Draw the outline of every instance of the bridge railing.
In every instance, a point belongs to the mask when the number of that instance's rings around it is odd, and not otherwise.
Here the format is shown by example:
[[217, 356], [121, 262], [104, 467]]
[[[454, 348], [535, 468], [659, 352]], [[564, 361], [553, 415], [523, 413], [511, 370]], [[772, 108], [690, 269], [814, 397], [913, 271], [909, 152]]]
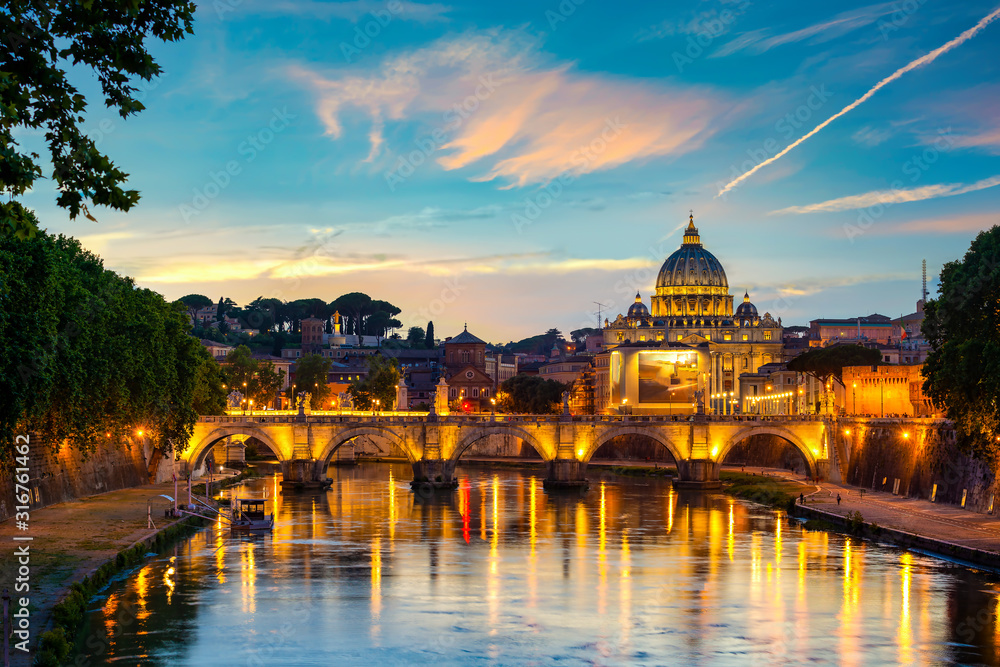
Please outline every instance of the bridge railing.
[[[479, 424], [499, 423], [528, 424], [557, 423], [566, 420], [576, 423], [608, 424], [613, 423], [686, 423], [694, 420], [694, 415], [572, 415], [567, 418], [560, 415], [503, 414], [499, 415], [464, 415], [437, 416], [438, 423]], [[350, 414], [315, 413], [305, 416], [309, 423], [404, 423], [414, 424], [427, 422], [427, 414], [408, 414], [404, 413], [376, 414], [355, 412]], [[785, 423], [820, 422], [826, 418], [822, 415], [710, 415], [705, 418], [710, 423]], [[235, 415], [205, 416], [199, 418], [200, 423], [235, 424], [249, 424], [292, 423], [298, 421], [298, 414], [274, 414], [264, 413], [253, 415]]]

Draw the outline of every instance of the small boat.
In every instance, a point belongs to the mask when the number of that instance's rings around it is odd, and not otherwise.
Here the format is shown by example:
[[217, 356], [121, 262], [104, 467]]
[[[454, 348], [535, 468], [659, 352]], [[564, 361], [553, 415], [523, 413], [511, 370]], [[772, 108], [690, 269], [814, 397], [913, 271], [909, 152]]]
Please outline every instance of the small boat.
[[240, 532], [253, 532], [270, 531], [274, 524], [274, 515], [265, 514], [265, 499], [256, 499], [234, 498], [232, 502], [231, 531], [235, 533]]

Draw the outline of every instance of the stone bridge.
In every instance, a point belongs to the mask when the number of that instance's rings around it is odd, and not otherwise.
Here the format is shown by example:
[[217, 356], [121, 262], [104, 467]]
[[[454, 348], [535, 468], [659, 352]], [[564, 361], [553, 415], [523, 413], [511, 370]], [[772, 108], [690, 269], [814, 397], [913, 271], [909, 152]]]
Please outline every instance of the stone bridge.
[[455, 484], [454, 469], [463, 453], [476, 442], [491, 435], [516, 436], [534, 448], [546, 463], [547, 485], [584, 485], [588, 462], [601, 446], [617, 436], [632, 434], [647, 437], [665, 447], [675, 459], [678, 470], [678, 485], [699, 488], [719, 487], [719, 467], [731, 448], [753, 435], [768, 434], [782, 438], [800, 450], [812, 476], [827, 478], [829, 471], [827, 421], [813, 417], [752, 417], [586, 416], [414, 416], [397, 414], [393, 416], [326, 415], [208, 416], [198, 420], [191, 441], [181, 456], [192, 475], [202, 474], [206, 455], [214, 444], [227, 437], [251, 435], [267, 445], [281, 461], [284, 485], [309, 486], [319, 484], [339, 452], [355, 438], [366, 435], [385, 439], [403, 452], [413, 467], [413, 483], [449, 488]]

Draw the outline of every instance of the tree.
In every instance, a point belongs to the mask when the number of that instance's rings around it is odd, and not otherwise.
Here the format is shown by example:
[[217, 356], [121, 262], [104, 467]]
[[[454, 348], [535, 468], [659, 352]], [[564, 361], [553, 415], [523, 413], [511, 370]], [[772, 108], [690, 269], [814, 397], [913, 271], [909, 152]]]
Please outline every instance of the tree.
[[362, 410], [371, 409], [375, 400], [379, 400], [381, 409], [388, 409], [395, 403], [396, 391], [401, 375], [398, 363], [395, 359], [386, 358], [380, 354], [373, 354], [366, 358], [368, 370], [365, 380], [354, 380], [348, 388], [356, 408]]
[[190, 294], [178, 299], [183, 304], [189, 313], [193, 325], [200, 327], [201, 325], [197, 318], [197, 312], [202, 309], [213, 305], [212, 300], [206, 296], [198, 294]]
[[955, 424], [958, 445], [965, 451], [994, 463], [1000, 455], [1000, 291], [1000, 227], [995, 226], [978, 234], [963, 259], [946, 263], [941, 271], [938, 298], [926, 303], [922, 332], [932, 348], [923, 367], [925, 393]]
[[536, 375], [519, 374], [501, 383], [497, 398], [502, 409], [507, 412], [523, 414], [552, 414], [561, 412], [562, 393], [567, 390], [568, 385], [554, 380], [546, 379]]
[[216, 320], [220, 322], [224, 322], [225, 318], [233, 316], [233, 312], [236, 308], [236, 304], [232, 299], [228, 298], [220, 297], [216, 313]]
[[369, 335], [375, 336], [380, 339], [386, 337], [390, 329], [398, 328], [402, 326], [401, 322], [393, 317], [386, 311], [379, 310], [371, 314], [367, 319], [366, 326]]
[[592, 335], [596, 335], [600, 334], [602, 330], [598, 328], [587, 327], [572, 331], [570, 334], [572, 341], [579, 346], [585, 344], [588, 337]]
[[881, 353], [876, 349], [851, 344], [849, 345], [839, 345], [823, 348], [811, 348], [788, 362], [787, 367], [790, 370], [811, 375], [826, 385], [832, 376], [843, 386], [843, 368], [851, 366], [871, 366], [878, 365], [881, 360]]
[[429, 321], [426, 329], [425, 346], [428, 349], [434, 349], [436, 346], [433, 321]]
[[252, 400], [254, 409], [266, 407], [274, 401], [284, 382], [284, 371], [275, 369], [272, 362], [254, 359], [250, 349], [245, 345], [239, 345], [226, 356], [224, 373], [228, 386], [242, 393], [247, 407], [251, 405], [248, 401]]
[[204, 346], [200, 346], [199, 355], [201, 362], [197, 370], [192, 399], [192, 407], [198, 415], [221, 415], [225, 414], [227, 392], [224, 386], [225, 382], [221, 367]]
[[4, 37], [0, 46], [0, 103], [4, 120], [0, 134], [0, 186], [6, 195], [0, 205], [0, 232], [25, 240], [39, 233], [37, 219], [20, 202], [10, 198], [41, 189], [34, 182], [43, 175], [38, 154], [20, 149], [14, 134], [33, 132], [46, 135], [58, 202], [74, 220], [81, 212], [93, 221], [88, 205], [100, 205], [128, 212], [138, 201], [139, 192], [121, 188], [128, 177], [97, 149], [95, 141], [83, 129], [88, 100], [69, 81], [67, 69], [91, 71], [101, 84], [103, 104], [125, 118], [144, 109], [136, 79], [149, 82], [162, 71], [146, 49], [146, 37], [175, 42], [192, 33], [196, 3], [170, 0], [150, 0], [146, 2], [57, 2], [53, 0], [10, 0], [0, 14], [0, 32]]
[[297, 361], [295, 369], [295, 389], [292, 393], [293, 401], [298, 392], [307, 392], [311, 393], [311, 408], [320, 409], [328, 403], [330, 392], [328, 385], [329, 372], [332, 366], [332, 361], [317, 354], [310, 354], [302, 357]]
[[328, 305], [330, 310], [339, 312], [345, 320], [344, 333], [360, 335], [364, 332], [364, 320], [370, 312], [370, 308], [372, 301], [368, 295], [358, 292], [352, 292], [339, 297]]
[[407, 337], [406, 339], [412, 349], [423, 345], [425, 341], [425, 333], [424, 329], [418, 326], [411, 326], [408, 330]]
[[203, 359], [200, 343], [188, 334], [190, 326], [182, 305], [168, 303], [154, 291], [137, 288], [132, 280], [105, 269], [101, 259], [83, 249], [77, 240], [39, 232], [33, 238], [21, 240], [12, 235], [0, 235], [0, 457], [9, 460], [14, 434], [31, 433], [32, 441], [56, 450], [65, 443], [81, 451], [92, 451], [98, 442], [121, 443], [136, 437], [139, 430], [156, 446], [166, 450], [189, 441], [198, 416], [193, 406], [197, 375]]

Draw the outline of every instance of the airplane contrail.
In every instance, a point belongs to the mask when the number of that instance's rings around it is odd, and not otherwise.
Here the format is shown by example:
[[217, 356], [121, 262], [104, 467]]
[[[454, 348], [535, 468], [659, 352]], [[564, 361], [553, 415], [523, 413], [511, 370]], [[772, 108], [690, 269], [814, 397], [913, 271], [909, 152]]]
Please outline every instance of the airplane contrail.
[[932, 62], [939, 56], [949, 51], [970, 39], [992, 22], [1000, 15], [1000, 8], [997, 8], [974, 26], [940, 47], [909, 63], [878, 83], [862, 96], [797, 140], [775, 155], [758, 164], [723, 187], [717, 194], [716, 198], [724, 194], [759, 170], [763, 167], [774, 162], [811, 137], [838, 118], [849, 112], [870, 98], [880, 89], [910, 71]]

